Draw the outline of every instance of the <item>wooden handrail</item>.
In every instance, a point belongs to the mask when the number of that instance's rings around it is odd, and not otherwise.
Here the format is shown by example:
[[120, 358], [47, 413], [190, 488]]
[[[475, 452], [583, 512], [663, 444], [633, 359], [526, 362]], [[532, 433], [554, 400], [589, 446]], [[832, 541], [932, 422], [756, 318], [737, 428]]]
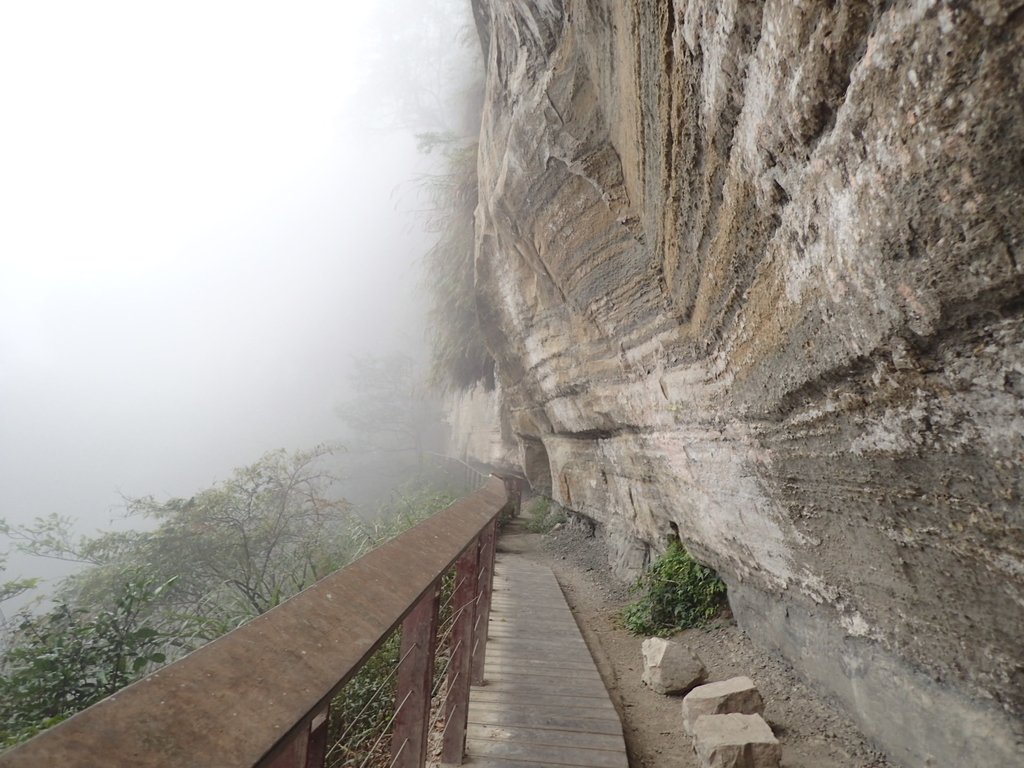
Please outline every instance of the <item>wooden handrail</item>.
[[481, 534], [490, 533], [499, 514], [515, 504], [501, 479], [492, 477], [483, 487], [254, 620], [148, 676], [0, 756], [2, 768], [103, 766], [107, 768], [260, 768], [307, 765], [312, 744], [323, 734], [323, 713], [334, 696], [412, 610], [435, 593], [439, 579], [466, 552], [479, 550]]

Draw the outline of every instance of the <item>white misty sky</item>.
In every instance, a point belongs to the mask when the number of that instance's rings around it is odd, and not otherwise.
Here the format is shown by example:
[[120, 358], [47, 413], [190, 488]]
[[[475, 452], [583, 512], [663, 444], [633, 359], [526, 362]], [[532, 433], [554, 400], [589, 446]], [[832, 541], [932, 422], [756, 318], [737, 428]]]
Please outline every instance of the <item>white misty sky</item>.
[[182, 495], [206, 486], [271, 448], [311, 446], [342, 431], [332, 409], [344, 389], [344, 369], [352, 353], [418, 342], [408, 310], [424, 236], [411, 225], [409, 184], [420, 162], [409, 134], [365, 127], [374, 105], [357, 103], [380, 2], [94, 2], [5, 2], [0, 10], [0, 488], [0, 515], [19, 521], [56, 511], [105, 526], [121, 490], [129, 494]]

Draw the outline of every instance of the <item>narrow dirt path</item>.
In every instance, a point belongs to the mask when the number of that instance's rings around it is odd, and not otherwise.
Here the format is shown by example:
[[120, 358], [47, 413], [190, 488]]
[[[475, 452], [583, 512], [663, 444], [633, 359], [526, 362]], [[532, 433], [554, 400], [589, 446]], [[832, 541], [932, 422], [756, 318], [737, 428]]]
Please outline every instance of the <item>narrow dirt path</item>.
[[[610, 575], [606, 550], [600, 541], [573, 528], [563, 528], [546, 535], [528, 533], [521, 517], [508, 527], [498, 543], [501, 550], [518, 553], [552, 567], [622, 720], [630, 765], [634, 768], [699, 768], [689, 740], [681, 728], [681, 698], [658, 695], [640, 683], [642, 667], [640, 647], [644, 638], [632, 635], [619, 625], [618, 617], [629, 598], [628, 589]], [[709, 629], [682, 631], [674, 638], [686, 644], [704, 661], [711, 681], [744, 674], [753, 678], [766, 702], [765, 716], [783, 745], [783, 768], [891, 768], [891, 764], [867, 742], [848, 718], [801, 681], [783, 659], [755, 647], [730, 618], [723, 618]]]

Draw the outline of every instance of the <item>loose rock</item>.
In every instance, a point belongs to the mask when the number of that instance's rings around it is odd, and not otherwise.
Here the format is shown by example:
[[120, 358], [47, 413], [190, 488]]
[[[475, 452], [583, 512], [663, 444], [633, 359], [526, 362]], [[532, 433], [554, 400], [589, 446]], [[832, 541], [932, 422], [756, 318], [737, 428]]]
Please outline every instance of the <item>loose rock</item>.
[[781, 746], [768, 725], [759, 714], [721, 714], [700, 716], [696, 721], [693, 729], [695, 749], [702, 768], [778, 768], [781, 760]]
[[688, 693], [683, 700], [683, 713], [684, 727], [689, 733], [693, 733], [693, 728], [697, 719], [703, 715], [716, 715], [737, 713], [751, 715], [763, 713], [764, 704], [761, 696], [750, 677], [742, 676], [697, 687]]
[[680, 643], [660, 638], [649, 638], [642, 643], [644, 667], [642, 681], [658, 694], [684, 694], [705, 680], [706, 672], [703, 662], [694, 654]]

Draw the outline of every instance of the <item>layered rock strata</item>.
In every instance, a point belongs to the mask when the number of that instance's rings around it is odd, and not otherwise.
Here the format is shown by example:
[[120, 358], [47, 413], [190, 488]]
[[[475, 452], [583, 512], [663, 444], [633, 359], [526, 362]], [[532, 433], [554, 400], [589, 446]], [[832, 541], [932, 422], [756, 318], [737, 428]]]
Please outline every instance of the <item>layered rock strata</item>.
[[503, 389], [505, 427], [533, 484], [628, 541], [657, 549], [677, 531], [689, 549], [724, 575], [739, 623], [842, 701], [878, 743], [907, 766], [1013, 765], [1022, 761], [1024, 702], [1024, 471], [1024, 216], [1024, 7], [1018, 2], [737, 2], [733, 0], [474, 0], [488, 67], [480, 150], [476, 272], [478, 304]]

